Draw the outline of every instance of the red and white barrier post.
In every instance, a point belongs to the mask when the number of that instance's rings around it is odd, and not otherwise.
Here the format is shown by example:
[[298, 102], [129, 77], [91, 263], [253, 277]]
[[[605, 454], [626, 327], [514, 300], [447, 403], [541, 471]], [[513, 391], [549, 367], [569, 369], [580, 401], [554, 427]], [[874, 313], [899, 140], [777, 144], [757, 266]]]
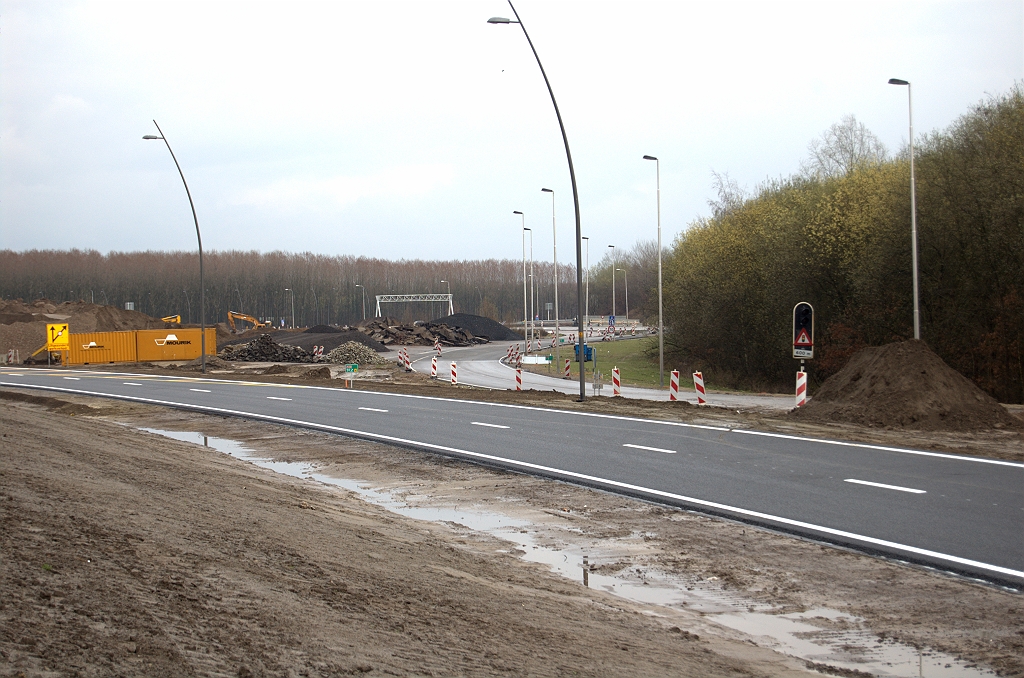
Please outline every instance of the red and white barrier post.
[[435, 339], [434, 345], [434, 349], [438, 357], [442, 355], [441, 345], [439, 339]]
[[679, 370], [671, 370], [669, 397], [670, 401], [678, 401], [679, 381]]
[[456, 362], [452, 362], [450, 366], [451, 382], [452, 385], [457, 385], [458, 381], [457, 380], [457, 367]]
[[564, 364], [563, 377], [568, 380], [571, 376], [571, 360], [568, 358], [564, 358]]
[[431, 365], [430, 378], [432, 379], [436, 379], [437, 373], [437, 356], [433, 356], [431, 361]]
[[406, 352], [404, 357], [405, 359], [405, 371], [408, 372], [412, 372], [411, 361], [409, 354]]
[[694, 385], [698, 400], [698, 404], [707, 404], [705, 387], [702, 372], [694, 372], [693, 377]]
[[612, 373], [613, 389], [613, 396], [621, 396], [621, 386], [620, 373], [619, 368], [613, 367]]
[[807, 373], [802, 371], [797, 372], [796, 385], [796, 401], [795, 406], [800, 407], [805, 405], [807, 401]]
[[519, 367], [515, 371], [515, 380], [516, 384], [515, 389], [517, 391], [522, 391], [522, 371]]

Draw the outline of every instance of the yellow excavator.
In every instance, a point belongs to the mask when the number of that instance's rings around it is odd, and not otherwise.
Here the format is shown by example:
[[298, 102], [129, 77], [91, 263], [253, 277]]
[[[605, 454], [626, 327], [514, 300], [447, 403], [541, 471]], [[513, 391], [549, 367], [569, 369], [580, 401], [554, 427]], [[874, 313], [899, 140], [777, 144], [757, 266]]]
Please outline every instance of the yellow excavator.
[[229, 311], [228, 314], [228, 321], [232, 334], [237, 332], [235, 320], [245, 321], [253, 324], [255, 330], [256, 329], [267, 327], [273, 328], [272, 322], [261, 322], [256, 318], [252, 316], [240, 313]]
[[168, 323], [174, 323], [181, 324], [181, 317], [179, 313], [178, 315], [168, 316], [161, 318], [161, 321]]

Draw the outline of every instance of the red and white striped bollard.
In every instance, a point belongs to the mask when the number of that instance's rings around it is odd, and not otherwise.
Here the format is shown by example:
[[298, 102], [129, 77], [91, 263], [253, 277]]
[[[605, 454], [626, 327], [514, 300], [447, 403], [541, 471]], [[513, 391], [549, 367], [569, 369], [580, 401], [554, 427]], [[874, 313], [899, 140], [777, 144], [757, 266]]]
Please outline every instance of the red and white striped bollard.
[[451, 382], [452, 385], [457, 385], [458, 381], [457, 380], [457, 367], [456, 362], [452, 362], [450, 366]]
[[436, 379], [437, 373], [437, 356], [433, 356], [431, 361], [431, 365], [430, 378], [432, 379]]
[[698, 404], [706, 404], [706, 394], [702, 372], [694, 372], [693, 375], [694, 385], [698, 400]]
[[516, 384], [515, 391], [522, 391], [522, 371], [519, 367], [515, 371], [515, 380]]
[[679, 370], [672, 370], [670, 377], [670, 386], [669, 397], [670, 401], [678, 401], [679, 381]]
[[613, 387], [613, 396], [621, 396], [621, 386], [620, 373], [619, 368], [613, 367], [612, 375]]
[[796, 407], [800, 407], [805, 405], [807, 401], [807, 376], [806, 372], [801, 371], [797, 372], [796, 389]]
[[563, 375], [565, 379], [569, 379], [571, 375], [571, 360], [568, 358], [564, 358], [564, 366]]

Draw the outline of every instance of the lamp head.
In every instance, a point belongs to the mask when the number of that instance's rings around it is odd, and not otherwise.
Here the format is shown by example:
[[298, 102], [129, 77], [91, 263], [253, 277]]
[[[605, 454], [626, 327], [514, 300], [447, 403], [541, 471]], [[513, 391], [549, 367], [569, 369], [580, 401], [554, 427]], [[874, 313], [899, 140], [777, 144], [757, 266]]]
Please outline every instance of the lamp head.
[[909, 85], [910, 83], [905, 80], [894, 78], [890, 78], [887, 84], [896, 85]]
[[142, 138], [145, 140], [162, 140], [163, 138], [162, 136], [152, 135], [144, 135]]
[[492, 24], [505, 24], [520, 23], [519, 21], [515, 21], [507, 18], [501, 17], [493, 17], [489, 19], [488, 18], [487, 23]]
[[589, 240], [589, 237], [585, 236], [581, 236], [581, 240]]
[[658, 160], [656, 157], [648, 155], [644, 155], [643, 158], [645, 160], [652, 160], [656, 161]]
[[523, 230], [526, 231], [531, 231], [532, 233], [532, 229], [528, 227], [523, 227]]
[[513, 214], [519, 215], [523, 215], [523, 212], [519, 211], [513, 211]]
[[553, 189], [543, 188], [541, 190], [542, 192], [553, 193]]

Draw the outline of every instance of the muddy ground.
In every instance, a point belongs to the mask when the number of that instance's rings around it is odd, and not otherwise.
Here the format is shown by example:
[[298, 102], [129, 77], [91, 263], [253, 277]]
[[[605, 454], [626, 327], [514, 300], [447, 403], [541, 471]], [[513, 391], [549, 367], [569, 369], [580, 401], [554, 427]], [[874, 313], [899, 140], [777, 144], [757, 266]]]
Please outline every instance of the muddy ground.
[[[200, 446], [140, 431], [136, 427], [191, 431], [243, 442], [263, 457], [314, 464], [321, 473], [362, 480], [415, 504], [466, 506], [517, 516], [537, 526], [538, 540], [553, 545], [585, 542], [594, 548], [596, 572], [627, 576], [637, 582], [666, 573], [783, 614], [829, 608], [849, 616], [812, 622], [827, 633], [857, 625], [876, 637], [947, 653], [1004, 675], [1024, 676], [1024, 599], [1017, 593], [745, 526], [560, 483], [480, 467], [430, 454], [267, 424], [75, 396], [43, 396], [1, 390], [0, 431], [0, 675], [233, 675], [806, 675], [808, 662], [756, 646], [749, 637], [715, 623], [699, 609], [635, 604], [522, 560], [515, 544], [451, 524], [414, 521], [365, 502], [346, 490], [281, 475]], [[864, 675], [818, 663], [815, 668], [838, 675]]]

